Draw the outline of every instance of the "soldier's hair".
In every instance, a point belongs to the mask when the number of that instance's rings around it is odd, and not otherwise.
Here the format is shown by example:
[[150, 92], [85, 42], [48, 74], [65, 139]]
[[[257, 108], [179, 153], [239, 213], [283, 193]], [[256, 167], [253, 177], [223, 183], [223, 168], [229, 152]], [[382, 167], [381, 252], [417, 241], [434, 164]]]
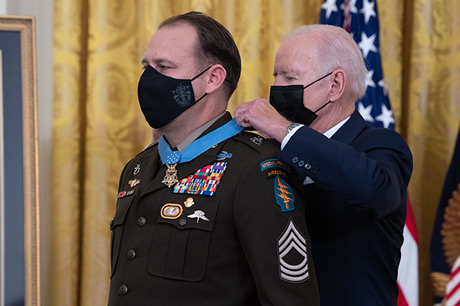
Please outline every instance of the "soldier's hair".
[[227, 89], [228, 99], [236, 89], [241, 73], [241, 59], [238, 49], [230, 32], [224, 26], [214, 19], [201, 12], [192, 11], [187, 13], [171, 17], [165, 20], [159, 25], [159, 29], [166, 26], [173, 26], [181, 23], [185, 23], [190, 25], [196, 29], [199, 38], [198, 45], [196, 49], [195, 58], [200, 70], [206, 69], [208, 67], [215, 64], [221, 64], [225, 69], [227, 73], [226, 80], [224, 83]]

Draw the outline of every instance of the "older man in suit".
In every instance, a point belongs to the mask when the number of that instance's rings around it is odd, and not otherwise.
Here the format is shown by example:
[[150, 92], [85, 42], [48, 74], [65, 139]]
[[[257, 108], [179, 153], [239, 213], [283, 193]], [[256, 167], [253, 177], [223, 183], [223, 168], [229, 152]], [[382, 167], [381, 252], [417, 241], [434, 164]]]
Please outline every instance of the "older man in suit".
[[274, 83], [271, 89], [270, 101], [259, 99], [241, 105], [235, 112], [238, 124], [247, 127], [252, 126], [262, 133], [282, 143], [280, 158], [294, 167], [303, 181], [306, 198], [306, 217], [312, 241], [312, 252], [316, 268], [321, 301], [321, 305], [332, 306], [343, 305], [358, 306], [397, 305], [398, 289], [396, 282], [406, 214], [406, 192], [412, 170], [412, 158], [410, 150], [400, 135], [391, 130], [369, 127], [355, 108], [355, 101], [364, 95], [366, 87], [365, 81], [366, 69], [359, 48], [350, 35], [341, 28], [324, 25], [311, 25], [301, 27], [288, 34], [283, 41], [276, 55], [274, 70]]

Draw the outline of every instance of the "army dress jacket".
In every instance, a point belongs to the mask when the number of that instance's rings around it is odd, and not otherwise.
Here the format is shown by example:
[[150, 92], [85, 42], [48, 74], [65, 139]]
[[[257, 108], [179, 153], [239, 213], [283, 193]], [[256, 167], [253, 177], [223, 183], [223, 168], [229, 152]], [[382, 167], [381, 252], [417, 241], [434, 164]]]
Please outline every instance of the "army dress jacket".
[[[176, 168], [179, 182], [169, 188], [163, 182], [167, 167], [161, 163], [157, 145], [146, 149], [127, 164], [121, 176], [115, 216], [111, 223], [111, 280], [108, 306], [194, 306], [319, 305], [319, 296], [315, 272], [310, 249], [310, 240], [305, 221], [303, 202], [297, 190], [301, 190], [296, 175], [287, 164], [278, 160], [279, 145], [252, 133], [242, 132], [216, 145], [189, 162], [178, 164]], [[228, 122], [232, 117], [228, 113], [210, 127], [205, 134]]]

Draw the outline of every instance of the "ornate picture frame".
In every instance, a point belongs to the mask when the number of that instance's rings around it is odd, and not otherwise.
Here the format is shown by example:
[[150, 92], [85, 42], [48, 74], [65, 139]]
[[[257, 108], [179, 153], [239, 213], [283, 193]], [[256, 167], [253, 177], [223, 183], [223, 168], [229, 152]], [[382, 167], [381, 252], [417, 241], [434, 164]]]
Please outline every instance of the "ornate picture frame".
[[18, 305], [35, 306], [40, 305], [39, 198], [37, 110], [36, 30], [34, 17], [6, 16], [0, 16], [0, 306], [14, 306]]

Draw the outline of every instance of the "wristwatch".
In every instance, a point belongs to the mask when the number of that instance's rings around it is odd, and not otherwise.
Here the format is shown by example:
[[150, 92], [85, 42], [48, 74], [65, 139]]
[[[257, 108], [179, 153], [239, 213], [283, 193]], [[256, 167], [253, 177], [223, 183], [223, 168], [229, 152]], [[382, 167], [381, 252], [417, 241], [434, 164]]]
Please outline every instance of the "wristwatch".
[[290, 123], [286, 131], [286, 135], [290, 133], [291, 131], [297, 127], [302, 125], [302, 124], [294, 122]]

